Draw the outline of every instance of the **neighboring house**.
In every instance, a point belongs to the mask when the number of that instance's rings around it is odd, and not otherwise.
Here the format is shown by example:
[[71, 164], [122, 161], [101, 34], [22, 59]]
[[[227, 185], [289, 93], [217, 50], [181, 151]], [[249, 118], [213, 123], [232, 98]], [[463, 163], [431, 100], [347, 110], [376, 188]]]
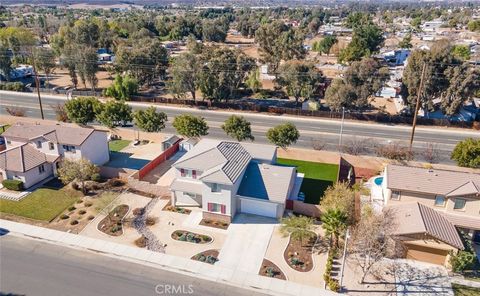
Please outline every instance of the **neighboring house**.
[[2, 135], [5, 139], [7, 149], [0, 153], [0, 179], [14, 179], [21, 180], [26, 188], [30, 187], [43, 180], [56, 175], [58, 164], [62, 158], [73, 159], [78, 159], [85, 158], [97, 165], [102, 165], [109, 161], [109, 153], [107, 136], [107, 132], [90, 128], [72, 127], [52, 125], [16, 124], [7, 129]]
[[396, 49], [398, 50], [394, 50], [386, 52], [385, 52], [379, 55], [382, 59], [383, 58], [388, 65], [395, 66], [404, 65], [409, 56], [411, 51], [408, 49]]
[[385, 169], [381, 186], [384, 203], [385, 206], [402, 205], [416, 202], [434, 209], [440, 213], [458, 228], [463, 230], [470, 235], [475, 242], [480, 242], [480, 174], [468, 173], [443, 170], [437, 170], [395, 165], [388, 165]]
[[296, 168], [275, 165], [276, 161], [276, 148], [272, 146], [224, 141], [203, 139], [171, 166], [176, 170], [176, 175], [171, 185], [172, 197], [172, 205], [197, 206], [203, 208], [203, 218], [214, 219], [231, 222], [236, 213], [242, 212], [276, 218], [281, 218], [284, 212], [286, 199], [299, 194], [293, 190], [296, 178]]
[[388, 207], [394, 214], [395, 227], [394, 238], [403, 256], [407, 258], [441, 265], [447, 265], [449, 261], [450, 253], [455, 253], [459, 250], [463, 250], [464, 248], [462, 241], [454, 225], [439, 212], [419, 202], [400, 204]]

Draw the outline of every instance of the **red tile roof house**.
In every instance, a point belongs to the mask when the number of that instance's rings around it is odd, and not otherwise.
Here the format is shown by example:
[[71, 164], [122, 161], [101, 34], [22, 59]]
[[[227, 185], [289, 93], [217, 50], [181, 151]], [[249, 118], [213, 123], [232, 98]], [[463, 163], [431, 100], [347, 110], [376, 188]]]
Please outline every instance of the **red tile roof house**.
[[58, 165], [62, 158], [73, 159], [85, 158], [97, 165], [102, 165], [109, 161], [109, 153], [107, 132], [90, 128], [74, 127], [55, 125], [39, 125], [23, 123], [17, 123], [6, 130], [2, 135], [5, 139], [8, 148], [0, 153], [0, 181], [4, 179], [12, 179], [21, 180], [24, 184], [24, 188], [28, 188], [51, 177], [56, 176]]

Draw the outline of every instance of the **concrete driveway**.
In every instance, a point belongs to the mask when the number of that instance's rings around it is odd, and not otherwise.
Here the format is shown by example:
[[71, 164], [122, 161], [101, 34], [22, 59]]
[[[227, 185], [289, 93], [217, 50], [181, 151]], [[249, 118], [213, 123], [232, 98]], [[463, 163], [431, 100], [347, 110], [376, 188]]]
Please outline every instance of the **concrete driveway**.
[[219, 255], [219, 260], [217, 264], [226, 267], [256, 274], [260, 269], [261, 264], [263, 260], [273, 232], [275, 226], [278, 225], [278, 221], [274, 219], [248, 214], [238, 214], [228, 228], [228, 235], [222, 248]]
[[397, 295], [401, 295], [444, 296], [453, 296], [454, 294], [451, 286], [451, 282], [448, 276], [446, 269], [442, 266], [404, 259], [405, 260], [397, 260], [396, 265], [396, 271], [395, 273], [396, 277]]

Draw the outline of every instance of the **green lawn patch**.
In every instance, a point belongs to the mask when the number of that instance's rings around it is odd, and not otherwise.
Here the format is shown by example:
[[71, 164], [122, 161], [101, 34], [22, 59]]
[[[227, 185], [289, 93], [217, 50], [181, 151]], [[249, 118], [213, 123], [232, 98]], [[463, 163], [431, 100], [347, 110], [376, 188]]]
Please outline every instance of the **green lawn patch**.
[[127, 140], [113, 140], [109, 142], [109, 150], [114, 152], [118, 152], [120, 151], [129, 145], [131, 141]]
[[62, 189], [63, 190], [57, 190], [45, 188], [39, 188], [24, 198], [19, 201], [15, 201], [0, 199], [0, 210], [1, 212], [38, 220], [50, 222], [57, 216], [76, 201], [81, 194], [75, 191]]
[[4, 133], [2, 132], [4, 132], [11, 126], [7, 124], [2, 127], [0, 127], [0, 135]]
[[452, 285], [453, 291], [455, 296], [473, 296], [480, 295], [480, 288], [476, 288], [452, 283]]
[[334, 164], [329, 164], [297, 160], [290, 159], [278, 158], [276, 163], [283, 165], [293, 166], [297, 167], [297, 171], [305, 175], [302, 183], [301, 190], [305, 195], [305, 203], [318, 204], [326, 188], [337, 181], [338, 165]]

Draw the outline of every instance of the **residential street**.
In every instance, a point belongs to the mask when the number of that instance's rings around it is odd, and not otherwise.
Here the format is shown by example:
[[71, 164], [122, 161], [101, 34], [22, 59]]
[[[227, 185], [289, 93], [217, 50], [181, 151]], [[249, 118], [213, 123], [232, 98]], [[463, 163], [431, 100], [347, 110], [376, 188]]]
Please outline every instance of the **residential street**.
[[[296, 147], [313, 149], [312, 142], [317, 140], [325, 144], [324, 149], [334, 151], [338, 149], [340, 127], [340, 121], [310, 118], [289, 117], [261, 114], [243, 113], [242, 115], [250, 121], [252, 125], [253, 134], [257, 143], [268, 143], [264, 133], [271, 127], [286, 121], [293, 122], [297, 127], [301, 135]], [[382, 124], [372, 124], [361, 122], [353, 122], [347, 121], [344, 126], [343, 135], [343, 143], [347, 144], [353, 139], [368, 139], [369, 143], [375, 142], [385, 144], [389, 142], [400, 141], [409, 142], [411, 128], [407, 126], [398, 126]], [[416, 152], [421, 153], [428, 143], [433, 143], [438, 150], [440, 155], [439, 162], [451, 164], [449, 156], [457, 142], [467, 137], [480, 137], [480, 132], [456, 129], [428, 128], [417, 127], [414, 145]], [[210, 126], [208, 138], [228, 139], [221, 127], [224, 121], [233, 112], [219, 111], [214, 111], [159, 105], [155, 105], [158, 109], [167, 113], [170, 123], [177, 114], [190, 113], [203, 116]], [[40, 118], [37, 95], [30, 93], [17, 93], [0, 91], [0, 114], [6, 114], [5, 107], [14, 106], [25, 108], [27, 117]], [[66, 100], [65, 96], [55, 96], [42, 94], [42, 100], [46, 119], [55, 119], [55, 114], [51, 107]], [[150, 104], [144, 103], [129, 102], [134, 109], [146, 108]], [[173, 127], [169, 123], [164, 132], [174, 133]]]
[[32, 240], [6, 235], [0, 238], [0, 259], [1, 263], [0, 276], [0, 295], [67, 295], [71, 296], [98, 295], [220, 295], [264, 295], [255, 292], [162, 270], [148, 267], [87, 252]]

